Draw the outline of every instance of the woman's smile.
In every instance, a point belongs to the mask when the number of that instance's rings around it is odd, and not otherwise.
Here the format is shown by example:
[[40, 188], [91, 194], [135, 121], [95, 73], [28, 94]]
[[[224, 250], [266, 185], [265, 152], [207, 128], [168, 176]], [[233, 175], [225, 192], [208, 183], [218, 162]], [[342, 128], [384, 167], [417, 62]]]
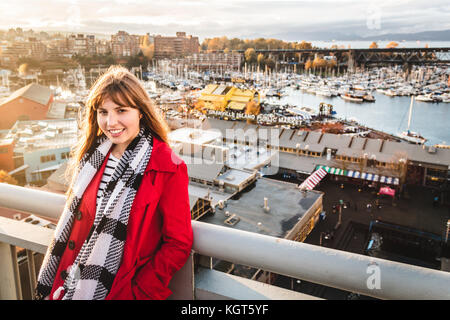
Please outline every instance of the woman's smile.
[[97, 118], [98, 124], [103, 133], [110, 139], [115, 146], [113, 150], [114, 154], [120, 157], [126, 149], [129, 143], [139, 134], [140, 128], [140, 120], [141, 114], [139, 110], [135, 108], [121, 106], [115, 103], [110, 99], [106, 99], [102, 105], [97, 111]]

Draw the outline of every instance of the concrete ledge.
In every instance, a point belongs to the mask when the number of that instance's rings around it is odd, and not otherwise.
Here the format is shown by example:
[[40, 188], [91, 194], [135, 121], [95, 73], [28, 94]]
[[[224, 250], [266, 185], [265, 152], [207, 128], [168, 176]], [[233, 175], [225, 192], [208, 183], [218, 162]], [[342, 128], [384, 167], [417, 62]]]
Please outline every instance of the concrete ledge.
[[322, 300], [322, 299], [312, 296], [282, 288], [252, 280], [224, 273], [219, 271], [200, 268], [198, 272], [195, 276], [195, 292], [196, 300]]
[[54, 230], [11, 219], [2, 217], [0, 217], [0, 242], [2, 242], [39, 253], [45, 254], [52, 238]]

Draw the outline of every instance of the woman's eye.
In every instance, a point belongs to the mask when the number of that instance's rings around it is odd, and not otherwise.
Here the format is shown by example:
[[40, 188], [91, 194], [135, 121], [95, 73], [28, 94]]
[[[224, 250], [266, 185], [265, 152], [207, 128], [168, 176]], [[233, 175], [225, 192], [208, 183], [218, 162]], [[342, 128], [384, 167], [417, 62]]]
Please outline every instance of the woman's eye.
[[126, 109], [119, 109], [119, 113], [123, 113], [127, 111]]
[[99, 110], [98, 113], [102, 115], [104, 115], [108, 113], [105, 111]]

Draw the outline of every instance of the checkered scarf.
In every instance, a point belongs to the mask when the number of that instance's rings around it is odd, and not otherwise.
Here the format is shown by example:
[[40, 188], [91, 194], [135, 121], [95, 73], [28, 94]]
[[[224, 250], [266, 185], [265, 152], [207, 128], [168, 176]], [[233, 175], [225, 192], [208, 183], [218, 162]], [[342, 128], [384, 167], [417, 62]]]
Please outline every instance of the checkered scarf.
[[[100, 300], [106, 297], [111, 287], [121, 262], [130, 210], [152, 152], [153, 141], [150, 132], [142, 127], [137, 137], [128, 146], [103, 192], [103, 199], [98, 210], [90, 233], [69, 271], [63, 286], [59, 288], [59, 293], [64, 290], [63, 300], [81, 299], [86, 300]], [[55, 231], [55, 235], [48, 249], [39, 273], [37, 287], [35, 293], [35, 299], [42, 299], [50, 294], [59, 264], [69, 239], [74, 219], [82, 200], [83, 193], [103, 163], [112, 145], [111, 141], [106, 136], [101, 136], [94, 145], [83, 157], [80, 163], [77, 177], [73, 186], [72, 196], [68, 199]]]

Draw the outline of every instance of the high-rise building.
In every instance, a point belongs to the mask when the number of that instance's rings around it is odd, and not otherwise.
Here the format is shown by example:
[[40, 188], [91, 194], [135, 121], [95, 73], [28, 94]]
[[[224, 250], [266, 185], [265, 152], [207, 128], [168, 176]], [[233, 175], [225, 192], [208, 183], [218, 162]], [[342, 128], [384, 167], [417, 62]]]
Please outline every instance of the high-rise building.
[[177, 32], [175, 37], [164, 37], [159, 35], [154, 37], [154, 42], [155, 58], [176, 58], [191, 54], [198, 53], [200, 45], [198, 37], [193, 37], [192, 35], [186, 36], [186, 32]]
[[116, 34], [111, 36], [111, 50], [113, 55], [117, 57], [131, 56], [138, 55], [140, 48], [140, 36], [135, 35], [131, 35], [124, 31], [120, 31]]

